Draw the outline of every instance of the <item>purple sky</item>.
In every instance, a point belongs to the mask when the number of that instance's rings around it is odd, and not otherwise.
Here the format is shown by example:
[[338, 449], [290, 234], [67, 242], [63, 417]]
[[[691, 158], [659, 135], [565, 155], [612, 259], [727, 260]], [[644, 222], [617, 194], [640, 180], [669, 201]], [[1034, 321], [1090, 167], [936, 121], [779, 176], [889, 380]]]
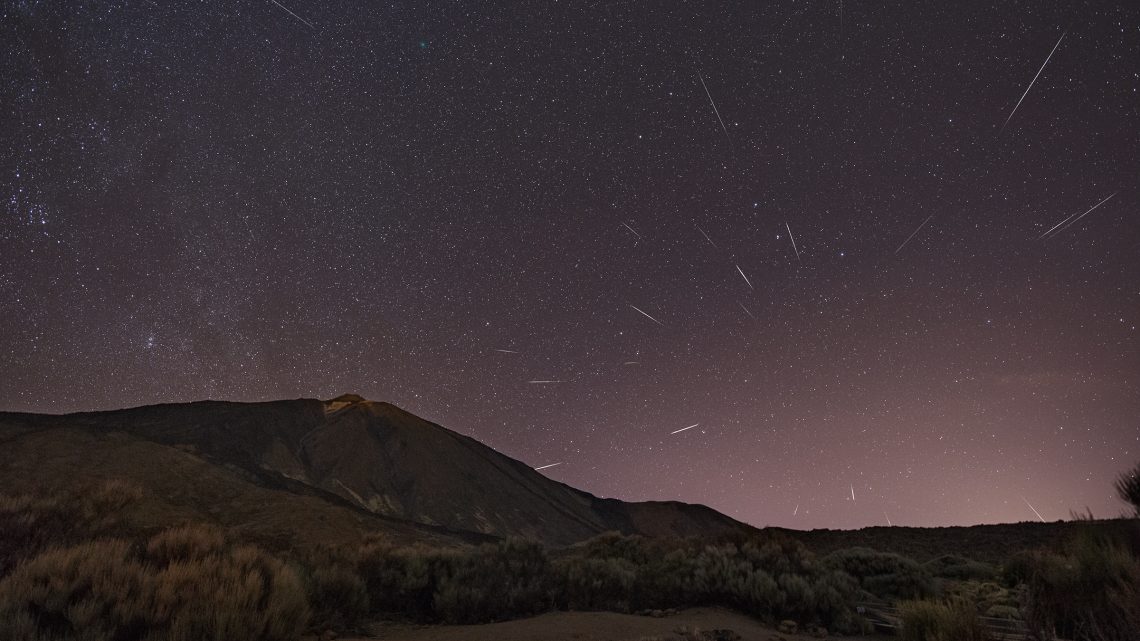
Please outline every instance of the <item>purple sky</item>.
[[1028, 501], [1049, 521], [1089, 508], [1099, 517], [1119, 514], [1111, 479], [1140, 459], [1140, 226], [1137, 219], [1140, 129], [1140, 4], [1064, 3], [701, 3], [389, 3], [239, 0], [233, 3], [8, 3], [0, 17], [0, 192], [0, 409], [61, 412], [202, 399], [261, 400], [356, 393], [398, 405], [539, 467], [553, 478], [606, 497], [697, 501], [757, 525], [846, 528], [877, 524], [942, 525], [1036, 519]]

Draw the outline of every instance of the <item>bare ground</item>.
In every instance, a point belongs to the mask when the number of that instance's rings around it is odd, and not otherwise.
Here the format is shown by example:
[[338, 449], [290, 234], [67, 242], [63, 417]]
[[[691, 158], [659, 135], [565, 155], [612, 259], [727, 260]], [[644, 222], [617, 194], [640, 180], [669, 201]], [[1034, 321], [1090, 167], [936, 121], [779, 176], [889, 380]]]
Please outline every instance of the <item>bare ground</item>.
[[[682, 629], [706, 631], [728, 629], [740, 635], [742, 641], [815, 641], [813, 636], [782, 634], [745, 615], [723, 608], [693, 608], [662, 618], [606, 612], [553, 612], [530, 618], [482, 625], [438, 625], [378, 624], [371, 638], [389, 641], [678, 641], [701, 638], [697, 636], [685, 636]], [[878, 640], [889, 639], [883, 636], [857, 638]]]

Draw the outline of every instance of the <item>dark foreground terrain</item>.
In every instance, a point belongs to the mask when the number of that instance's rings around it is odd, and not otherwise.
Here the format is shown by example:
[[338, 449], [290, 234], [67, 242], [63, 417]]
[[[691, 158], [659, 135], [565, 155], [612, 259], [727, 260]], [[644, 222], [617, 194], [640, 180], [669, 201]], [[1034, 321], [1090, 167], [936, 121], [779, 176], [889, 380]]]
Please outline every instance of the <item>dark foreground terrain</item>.
[[[0, 413], [0, 641], [83, 639], [149, 641], [212, 638], [287, 640], [314, 633], [371, 634], [394, 639], [718, 639], [718, 628], [749, 638], [793, 637], [788, 628], [831, 636], [898, 630], [908, 639], [986, 639], [999, 629], [1016, 638], [1054, 635], [1092, 641], [1133, 639], [1140, 626], [1140, 538], [1135, 520], [1026, 523], [958, 528], [871, 528], [855, 531], [755, 529], [702, 506], [671, 502], [631, 503], [596, 497], [551, 480], [518, 461], [388, 404], [348, 395], [328, 401], [300, 400], [253, 404], [206, 402], [62, 416]], [[1131, 501], [1128, 486], [1121, 480], [1121, 497]]]
[[[740, 641], [768, 641], [777, 637], [790, 641], [806, 641], [820, 638], [812, 635], [782, 632], [738, 612], [721, 608], [693, 608], [660, 618], [608, 612], [554, 612], [519, 620], [489, 624], [452, 626], [448, 625], [420, 626], [404, 624], [388, 624], [374, 627], [375, 637], [392, 641], [695, 641], [702, 639], [733, 639], [733, 634], [739, 635]], [[859, 638], [883, 641], [892, 637], [882, 634], [870, 634]]]

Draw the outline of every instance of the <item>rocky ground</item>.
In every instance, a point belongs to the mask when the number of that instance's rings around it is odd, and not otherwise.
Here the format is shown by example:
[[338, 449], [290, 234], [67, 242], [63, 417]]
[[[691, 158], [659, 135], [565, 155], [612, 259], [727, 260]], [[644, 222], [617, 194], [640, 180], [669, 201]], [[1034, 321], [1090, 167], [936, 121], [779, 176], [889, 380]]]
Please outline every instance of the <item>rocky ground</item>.
[[[799, 630], [795, 633], [774, 629], [740, 613], [720, 608], [693, 608], [658, 617], [604, 612], [554, 612], [531, 618], [483, 625], [446, 625], [420, 626], [404, 624], [378, 624], [367, 638], [391, 641], [807, 641], [821, 638], [838, 639], [834, 636], [822, 637]], [[884, 636], [862, 637], [862, 639], [888, 639]]]

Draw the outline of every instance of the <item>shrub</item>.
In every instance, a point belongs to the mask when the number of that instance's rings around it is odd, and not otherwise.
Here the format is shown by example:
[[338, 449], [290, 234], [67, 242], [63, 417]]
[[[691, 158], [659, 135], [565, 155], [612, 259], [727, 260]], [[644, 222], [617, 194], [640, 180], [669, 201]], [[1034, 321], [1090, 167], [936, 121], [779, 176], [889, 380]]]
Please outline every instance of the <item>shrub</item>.
[[823, 558], [823, 563], [829, 568], [847, 573], [858, 580], [862, 588], [876, 597], [889, 600], [910, 599], [917, 599], [934, 595], [933, 581], [928, 571], [913, 560], [896, 554], [879, 552], [864, 548], [851, 548], [834, 552]]
[[88, 512], [95, 518], [104, 518], [115, 515], [128, 506], [140, 500], [144, 493], [140, 487], [130, 482], [119, 479], [107, 479], [95, 485], [92, 489], [78, 494]]
[[1115, 482], [1115, 487], [1120, 498], [1129, 504], [1132, 508], [1134, 516], [1140, 517], [1140, 462], [1130, 470], [1119, 475]]
[[396, 548], [383, 542], [367, 543], [360, 551], [357, 570], [365, 583], [370, 598], [370, 611], [377, 614], [399, 613], [414, 619], [429, 620], [432, 616], [433, 597], [438, 579], [441, 552], [424, 547]]
[[[589, 601], [591, 607], [622, 610], [636, 610], [716, 604], [734, 607], [770, 621], [792, 617], [807, 623], [820, 623], [838, 631], [858, 632], [862, 627], [851, 606], [859, 585], [846, 574], [823, 567], [803, 545], [785, 536], [766, 533], [758, 535], [727, 537], [719, 543], [705, 544], [695, 540], [653, 540], [609, 534], [571, 549], [574, 555], [557, 563], [560, 568], [572, 568], [579, 573], [603, 573], [597, 583], [605, 597]], [[634, 570], [633, 592], [623, 596], [626, 572], [629, 568]], [[578, 586], [590, 584], [589, 577], [576, 576]], [[577, 562], [578, 553], [591, 560], [588, 564]]]
[[715, 602], [727, 602], [733, 605], [744, 606], [742, 597], [746, 592], [746, 585], [753, 566], [738, 557], [738, 549], [732, 543], [716, 546], [707, 546], [697, 554], [693, 577], [694, 596], [700, 599]]
[[536, 613], [555, 607], [623, 612], [716, 604], [734, 607], [771, 621], [793, 617], [806, 623], [824, 624], [835, 631], [856, 632], [863, 628], [852, 607], [859, 584], [853, 578], [819, 563], [802, 545], [785, 538], [762, 535], [708, 545], [696, 540], [659, 540], [609, 533], [561, 551], [552, 563], [541, 545], [514, 540], [473, 548], [446, 551], [423, 548], [394, 548], [381, 542], [363, 545], [356, 566], [369, 594], [371, 612], [378, 614], [398, 613], [420, 621], [481, 622]]
[[[628, 560], [617, 558], [570, 557], [553, 563], [556, 590], [559, 605], [572, 610], [606, 610], [622, 612], [630, 612], [634, 587], [639, 577], [638, 566]], [[643, 582], [650, 583], [645, 575], [641, 575]]]
[[985, 610], [984, 615], [987, 617], [1014, 620], [1021, 620], [1021, 612], [1017, 607], [1009, 605], [992, 605]]
[[469, 623], [490, 621], [542, 611], [552, 606], [549, 562], [544, 548], [538, 543], [514, 540], [459, 550], [441, 550], [422, 547], [394, 548], [382, 543], [369, 543], [361, 551], [357, 567], [369, 593], [371, 610], [376, 613], [401, 614], [417, 620]]
[[922, 566], [934, 577], [958, 580], [968, 580], [987, 581], [994, 580], [997, 576], [997, 570], [994, 566], [956, 555], [943, 555], [929, 561]]
[[694, 577], [696, 569], [696, 558], [688, 549], [676, 548], [657, 554], [645, 563], [635, 565], [635, 582], [630, 606], [633, 610], [659, 608], [666, 608], [700, 601], [694, 590]]
[[1011, 556], [1001, 567], [1000, 575], [1003, 583], [1008, 587], [1013, 587], [1027, 583], [1034, 573], [1036, 564], [1036, 553], [1029, 550], [1022, 550]]
[[763, 537], [755, 537], [740, 545], [741, 554], [754, 566], [774, 575], [794, 574], [809, 575], [817, 571], [818, 565], [816, 557], [800, 542], [787, 536], [777, 535], [767, 535]]
[[70, 511], [56, 498], [43, 499], [26, 496], [0, 496], [0, 578], [8, 573], [20, 560], [28, 557], [43, 549], [57, 536], [65, 535], [71, 522]]
[[863, 628], [862, 622], [855, 614], [851, 605], [858, 591], [859, 585], [855, 579], [846, 573], [832, 570], [818, 576], [812, 586], [812, 607], [819, 621], [827, 623], [829, 628], [838, 632], [851, 633], [861, 632]]
[[164, 567], [174, 562], [198, 560], [219, 553], [224, 547], [224, 538], [220, 530], [214, 527], [202, 524], [190, 524], [167, 529], [151, 538], [147, 545], [147, 558], [152, 562]]
[[476, 623], [536, 613], [549, 608], [548, 585], [548, 558], [540, 543], [509, 539], [497, 544], [484, 545], [468, 553], [451, 555], [438, 582], [433, 602], [435, 614], [443, 621], [451, 623]]
[[153, 578], [131, 551], [129, 544], [123, 541], [100, 541], [45, 552], [20, 565], [0, 583], [0, 621], [18, 620], [19, 635], [8, 638], [111, 638], [119, 636], [129, 627], [145, 627], [149, 615], [140, 595], [153, 594]]
[[306, 586], [310, 608], [312, 609], [311, 626], [319, 630], [326, 630], [330, 629], [338, 631], [355, 630], [368, 614], [369, 596], [365, 583], [353, 569], [340, 565], [326, 565], [318, 567], [307, 575]]
[[227, 555], [213, 555], [191, 561], [176, 561], [158, 573], [153, 606], [154, 612], [170, 615], [155, 622], [159, 628], [168, 623], [170, 641], [185, 639], [263, 639], [267, 641], [294, 639], [302, 632], [308, 620], [308, 605], [303, 587], [297, 575], [280, 561], [253, 547], [238, 547]]
[[979, 613], [996, 612], [995, 616], [1010, 619], [1020, 619], [1020, 595], [1021, 589], [1011, 590], [993, 582], [961, 581], [947, 581], [942, 591], [944, 597], [951, 600], [961, 600], [972, 605], [974, 610]]
[[170, 550], [169, 541], [185, 540], [185, 532], [159, 534], [150, 544], [163, 555], [157, 563], [124, 540], [102, 540], [46, 551], [23, 563], [0, 582], [0, 620], [13, 623], [0, 632], [0, 639], [147, 639], [151, 641], [177, 641], [208, 638], [233, 638], [281, 641], [298, 637], [306, 624], [308, 610], [305, 596], [296, 574], [279, 561], [254, 548], [245, 547], [226, 552], [220, 550], [178, 559], [165, 554]]
[[921, 600], [915, 601], [904, 601], [899, 604], [901, 624], [899, 635], [903, 641], [988, 641], [989, 634], [978, 618], [973, 606], [961, 598], [949, 601], [943, 602]]
[[121, 510], [143, 495], [138, 487], [124, 481], [108, 480], [89, 488], [40, 496], [0, 496], [0, 577], [4, 576], [21, 560], [26, 559], [51, 546], [70, 545], [110, 534], [121, 525]]
[[1041, 638], [1059, 637], [1095, 641], [1135, 641], [1135, 630], [1140, 630], [1140, 561], [1123, 545], [1116, 541], [1086, 532], [1071, 542], [1063, 553], [1039, 552], [1033, 556], [1033, 570], [1028, 582], [1026, 622]]
[[662, 542], [650, 540], [637, 535], [624, 535], [618, 532], [610, 531], [594, 537], [574, 547], [575, 551], [586, 557], [591, 558], [622, 559], [639, 565], [651, 562], [653, 555], [653, 548], [659, 548]]

